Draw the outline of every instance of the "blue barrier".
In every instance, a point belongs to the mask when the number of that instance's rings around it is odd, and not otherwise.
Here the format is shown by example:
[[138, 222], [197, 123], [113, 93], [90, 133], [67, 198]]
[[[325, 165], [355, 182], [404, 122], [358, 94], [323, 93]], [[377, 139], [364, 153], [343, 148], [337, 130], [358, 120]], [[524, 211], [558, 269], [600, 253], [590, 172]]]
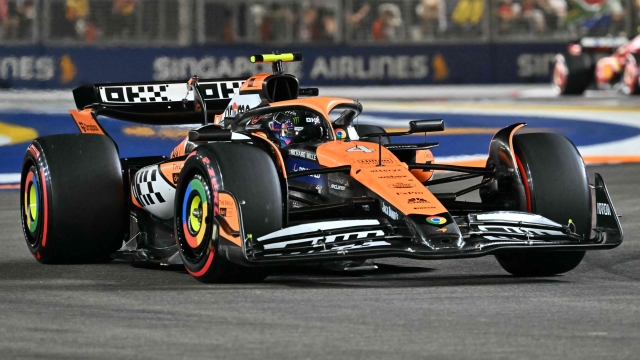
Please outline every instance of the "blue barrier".
[[[622, 125], [604, 121], [580, 120], [549, 116], [545, 117], [520, 115], [482, 115], [439, 113], [435, 112], [413, 113], [392, 110], [386, 111], [369, 111], [365, 110], [368, 122], [388, 126], [407, 127], [407, 120], [423, 118], [445, 118], [448, 130], [455, 130], [450, 134], [428, 134], [428, 141], [440, 142], [440, 146], [432, 150], [437, 159], [452, 156], [486, 154], [493, 134], [501, 128], [514, 123], [523, 122], [528, 123], [527, 131], [552, 131], [565, 135], [579, 147], [609, 143], [632, 138], [640, 135], [640, 127]], [[161, 155], [169, 156], [172, 150], [188, 133], [189, 127], [154, 126], [142, 125], [103, 118], [101, 122], [104, 128], [117, 143], [122, 157]], [[69, 114], [40, 114], [0, 112], [0, 125], [18, 126], [32, 130], [33, 137], [69, 133], [78, 133], [78, 129]], [[0, 146], [0, 175], [19, 173], [22, 160], [30, 139], [23, 138]], [[393, 138], [394, 142], [420, 143], [424, 140], [423, 135]], [[11, 139], [12, 133], [3, 133], [0, 126], [0, 136]]]
[[[303, 63], [288, 63], [286, 70], [299, 76], [301, 83], [307, 86], [434, 84], [471, 84], [549, 82], [554, 54], [562, 51], [566, 45], [557, 43], [549, 44], [493, 44], [389, 46], [289, 46], [278, 51], [301, 51], [304, 57]], [[43, 46], [11, 47], [0, 46], [0, 87], [21, 88], [70, 88], [88, 83], [186, 79], [194, 74], [204, 78], [248, 76], [261, 70], [270, 71], [268, 66], [251, 64], [247, 57], [252, 54], [271, 52], [273, 47], [241, 45], [224, 47], [146, 48], [47, 47]]]

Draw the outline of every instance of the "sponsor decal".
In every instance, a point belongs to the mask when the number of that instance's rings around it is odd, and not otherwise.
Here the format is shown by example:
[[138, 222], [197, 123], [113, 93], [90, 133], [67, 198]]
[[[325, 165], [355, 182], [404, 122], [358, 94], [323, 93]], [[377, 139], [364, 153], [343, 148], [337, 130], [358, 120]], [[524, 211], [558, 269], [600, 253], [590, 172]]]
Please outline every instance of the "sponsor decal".
[[391, 169], [382, 169], [376, 168], [374, 169], [370, 169], [369, 172], [371, 173], [375, 173], [392, 172], [399, 172], [403, 170], [395, 168]]
[[254, 118], [253, 118], [251, 122], [252, 125], [256, 124], [260, 119], [263, 116], [259, 116]]
[[366, 146], [358, 145], [359, 146], [355, 146], [346, 150], [348, 152], [360, 152], [371, 153], [375, 151], [375, 150], [367, 148]]
[[421, 210], [434, 209], [437, 207], [435, 206], [422, 206], [420, 207], [414, 207], [415, 210]]
[[227, 215], [227, 210], [228, 209], [220, 207], [222, 208], [219, 208], [219, 214], [224, 217], [228, 216]]
[[406, 191], [404, 192], [398, 192], [395, 194], [400, 195], [424, 195], [425, 193], [421, 191]]
[[338, 140], [342, 140], [347, 138], [347, 132], [344, 130], [340, 128], [336, 128], [338, 129], [335, 129], [335, 133], [337, 141]]
[[407, 176], [405, 175], [387, 175], [383, 176], [378, 176], [378, 178], [385, 179], [400, 179], [407, 178]]
[[[294, 164], [293, 169], [294, 172], [312, 170], [312, 169], [300, 166], [299, 166], [296, 164]], [[315, 178], [319, 179], [321, 176], [321, 174], [314, 174], [313, 175], [309, 175], [307, 176]]]
[[336, 183], [332, 183], [330, 186], [331, 189], [342, 191], [346, 190], [346, 186], [337, 184]]
[[17, 80], [28, 81], [32, 80], [43, 81], [48, 81], [54, 78], [56, 71], [55, 58], [48, 56], [39, 57], [33, 56], [7, 56], [3, 57], [0, 57], [0, 80]]
[[409, 204], [414, 204], [429, 203], [429, 201], [425, 199], [421, 198], [410, 198], [408, 201]]
[[83, 133], [103, 133], [97, 125], [89, 124], [80, 121], [79, 120], [78, 125]]
[[179, 177], [179, 173], [172, 173], [172, 180], [174, 184], [174, 185], [178, 183]]
[[[359, 158], [358, 163], [365, 165], [377, 165], [379, 162], [379, 160], [373, 159], [360, 159]], [[393, 164], [393, 161], [390, 159], [382, 159], [382, 163], [385, 164]]]
[[609, 204], [603, 203], [597, 203], [596, 209], [598, 215], [604, 215], [611, 216], [612, 214], [611, 208], [610, 208]]
[[524, 53], [519, 55], [516, 61], [517, 63], [517, 75], [522, 78], [536, 77], [535, 76], [548, 78], [550, 75], [550, 71], [551, 65], [553, 65], [555, 61], [556, 53]]
[[319, 124], [320, 122], [319, 116], [315, 116], [317, 117], [307, 117], [306, 119], [306, 123], [310, 123]]
[[[271, 63], [263, 63], [257, 64], [251, 63], [248, 56], [212, 56], [196, 57], [192, 56], [182, 57], [160, 56], [155, 58], [152, 65], [153, 69], [153, 79], [159, 81], [188, 78], [196, 74], [202, 79], [213, 79], [218, 78], [241, 77], [248, 78], [260, 73], [272, 73]], [[290, 62], [286, 64], [288, 74], [302, 75], [302, 62]]]
[[382, 211], [390, 218], [394, 220], [398, 220], [400, 218], [399, 217], [398, 213], [391, 208], [392, 207], [388, 205], [383, 202], [382, 205]]
[[290, 149], [289, 152], [290, 155], [306, 159], [313, 160], [317, 160], [317, 156], [315, 153], [308, 151], [296, 149]]
[[415, 187], [415, 184], [411, 184], [407, 183], [397, 182], [398, 183], [390, 184], [389, 187], [394, 188], [410, 188]]
[[447, 219], [443, 217], [437, 216], [430, 216], [426, 218], [426, 222], [433, 225], [443, 225], [443, 224], [447, 223]]
[[247, 111], [250, 110], [250, 106], [241, 104], [239, 105], [235, 102], [233, 102], [225, 111], [225, 117], [234, 117], [238, 115], [242, 114]]
[[413, 56], [407, 55], [355, 56], [343, 55], [341, 56], [318, 56], [313, 63], [309, 76], [313, 80], [320, 79], [343, 80], [347, 79], [360, 80], [372, 80], [387, 79], [391, 80], [420, 79], [426, 79], [429, 74], [429, 56], [423, 55], [417, 55]]

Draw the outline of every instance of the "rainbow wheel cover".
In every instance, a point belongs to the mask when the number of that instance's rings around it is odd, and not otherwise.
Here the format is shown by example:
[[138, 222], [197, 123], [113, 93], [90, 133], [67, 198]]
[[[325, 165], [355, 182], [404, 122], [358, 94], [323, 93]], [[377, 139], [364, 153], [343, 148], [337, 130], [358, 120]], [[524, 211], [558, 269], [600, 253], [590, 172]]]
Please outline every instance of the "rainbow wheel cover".
[[201, 245], [207, 230], [207, 225], [205, 219], [207, 218], [208, 206], [206, 191], [204, 186], [200, 178], [195, 178], [190, 181], [183, 198], [182, 215], [182, 225], [185, 238], [189, 246], [194, 249]]
[[335, 130], [336, 138], [339, 140], [345, 139], [347, 136], [346, 131], [340, 128], [339, 128]]
[[447, 219], [443, 217], [439, 216], [430, 216], [426, 218], [427, 223], [434, 225], [443, 225], [443, 224], [447, 223]]
[[38, 220], [40, 212], [39, 194], [37, 178], [33, 171], [29, 171], [24, 184], [24, 214], [26, 226], [30, 233], [36, 233], [38, 226]]

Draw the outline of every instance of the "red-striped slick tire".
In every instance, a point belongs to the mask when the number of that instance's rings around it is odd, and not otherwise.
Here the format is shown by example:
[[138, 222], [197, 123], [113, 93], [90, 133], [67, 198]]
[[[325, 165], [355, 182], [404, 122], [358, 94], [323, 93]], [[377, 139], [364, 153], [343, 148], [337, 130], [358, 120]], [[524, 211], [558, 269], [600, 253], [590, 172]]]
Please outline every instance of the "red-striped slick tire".
[[175, 208], [175, 235], [179, 253], [186, 269], [196, 280], [207, 283], [224, 282], [226, 269], [225, 259], [217, 254], [219, 238], [217, 228], [213, 219], [218, 212], [218, 171], [209, 158], [194, 151], [188, 156], [180, 176], [177, 186]]
[[48, 200], [46, 182], [44, 178], [44, 172], [39, 170], [38, 161], [42, 161], [39, 156], [40, 152], [32, 143], [28, 149], [25, 158], [24, 167], [20, 187], [20, 209], [23, 231], [29, 249], [34, 257], [41, 262], [48, 260], [46, 251], [41, 251], [46, 247], [48, 224]]
[[[591, 231], [591, 198], [588, 178], [583, 160], [573, 143], [562, 135], [551, 133], [533, 133], [514, 136], [513, 141], [518, 169], [523, 181], [527, 201], [526, 208], [520, 210], [538, 214], [563, 225], [567, 224], [569, 220], [573, 221], [576, 233], [588, 239]], [[585, 251], [564, 251], [525, 250], [521, 251], [506, 251], [495, 256], [505, 271], [517, 276], [550, 276], [570, 271], [579, 265], [585, 255]]]
[[90, 263], [110, 261], [110, 255], [120, 247], [126, 235], [126, 224], [127, 214], [124, 202], [123, 182], [120, 161], [116, 147], [111, 139], [102, 135], [76, 134], [46, 136], [35, 139], [28, 148], [23, 161], [20, 190], [20, 209], [23, 232], [30, 252], [39, 262], [47, 264], [64, 263]]
[[[269, 275], [265, 267], [249, 267], [234, 263], [219, 251], [220, 241], [217, 224], [213, 219], [218, 212], [218, 191], [226, 191], [235, 196], [240, 202], [244, 234], [257, 238], [282, 228], [283, 204], [281, 186], [274, 163], [265, 150], [251, 144], [227, 142], [217, 142], [200, 146], [187, 157], [177, 185], [175, 203], [175, 235], [179, 253], [187, 271], [199, 281], [207, 283], [226, 282], [253, 283], [263, 281]], [[203, 219], [197, 219], [194, 213]]]

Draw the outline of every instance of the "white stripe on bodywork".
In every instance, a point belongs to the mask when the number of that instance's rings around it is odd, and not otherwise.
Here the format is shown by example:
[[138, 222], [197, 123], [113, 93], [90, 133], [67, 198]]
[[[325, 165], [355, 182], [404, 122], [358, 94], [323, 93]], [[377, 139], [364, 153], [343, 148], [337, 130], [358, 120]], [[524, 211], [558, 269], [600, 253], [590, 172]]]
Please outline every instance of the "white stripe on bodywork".
[[356, 238], [366, 238], [369, 234], [374, 233], [376, 237], [381, 237], [385, 235], [382, 230], [366, 231], [345, 233], [330, 235], [323, 237], [322, 236], [310, 238], [291, 240], [272, 244], [268, 244], [263, 247], [266, 249], [273, 249], [284, 248], [288, 245], [299, 243], [307, 242], [311, 241], [311, 246], [325, 247], [317, 242], [320, 240], [325, 239], [324, 244], [328, 244], [330, 245], [335, 242], [336, 237], [343, 237], [347, 239], [356, 234]]
[[[346, 228], [359, 226], [371, 226], [380, 225], [380, 221], [373, 219], [367, 219], [365, 220], [350, 220], [328, 221], [303, 224], [285, 228], [263, 236], [257, 239], [259, 241], [263, 241], [274, 238], [306, 233], [322, 230], [330, 230], [344, 228], [348, 231]], [[303, 240], [308, 242], [309, 239]]]
[[546, 218], [542, 216], [534, 214], [519, 212], [503, 212], [493, 212], [475, 215], [478, 221], [519, 221], [536, 224], [554, 226], [561, 227], [561, 225]]

